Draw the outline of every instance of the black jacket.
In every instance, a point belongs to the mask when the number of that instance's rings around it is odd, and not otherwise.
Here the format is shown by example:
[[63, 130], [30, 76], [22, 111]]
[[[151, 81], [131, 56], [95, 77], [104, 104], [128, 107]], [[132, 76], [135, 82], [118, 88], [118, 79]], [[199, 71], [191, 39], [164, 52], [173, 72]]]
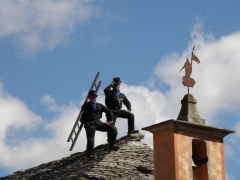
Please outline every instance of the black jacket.
[[82, 121], [84, 124], [88, 122], [98, 120], [102, 118], [102, 112], [104, 112], [108, 114], [108, 116], [109, 114], [112, 120], [113, 118], [113, 116], [112, 111], [100, 103], [96, 103], [96, 109], [94, 112], [90, 103], [85, 103], [82, 107], [83, 112], [82, 117], [83, 121]]
[[120, 93], [119, 97], [116, 96], [113, 90], [111, 90], [112, 85], [111, 84], [104, 89], [105, 97], [105, 103], [108, 108], [112, 110], [121, 110], [122, 106], [122, 102], [127, 108], [127, 109], [131, 111], [131, 104], [129, 100], [127, 98], [123, 93]]

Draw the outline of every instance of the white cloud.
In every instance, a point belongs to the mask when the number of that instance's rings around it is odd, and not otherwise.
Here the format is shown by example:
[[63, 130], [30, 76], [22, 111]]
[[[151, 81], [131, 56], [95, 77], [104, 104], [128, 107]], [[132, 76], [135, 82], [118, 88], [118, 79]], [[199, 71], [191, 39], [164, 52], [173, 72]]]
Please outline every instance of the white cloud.
[[5, 139], [7, 132], [8, 129], [16, 129], [23, 128], [28, 131], [29, 131], [35, 126], [40, 123], [41, 123], [41, 118], [30, 111], [28, 109], [22, 101], [17, 98], [10, 95], [3, 90], [3, 86], [0, 82], [0, 114], [1, 120], [0, 133], [0, 139], [1, 141]]
[[240, 139], [240, 120], [236, 125], [235, 128], [236, 134]]
[[235, 177], [228, 174], [227, 173], [227, 178], [225, 179], [230, 180], [236, 180], [236, 178]]
[[225, 147], [225, 151], [226, 157], [233, 157], [235, 155], [235, 151], [232, 146], [231, 146], [227, 144], [226, 143], [224, 149]]
[[92, 18], [98, 16], [100, 9], [92, 1], [74, 0], [43, 0], [39, 1], [29, 0], [9, 0], [5, 1], [0, 1], [0, 39], [10, 37], [19, 44], [19, 48], [21, 48], [22, 53], [29, 55], [33, 55], [37, 51], [43, 49], [51, 49], [68, 41], [68, 35], [74, 31], [77, 26], [87, 22]]
[[[192, 34], [193, 40], [182, 54], [173, 54], [163, 57], [155, 69], [152, 82], [156, 79], [169, 85], [169, 90], [162, 92], [156, 89], [152, 90], [155, 84], [151, 82], [151, 88], [142, 86], [133, 86], [122, 83], [120, 91], [124, 92], [132, 103], [132, 109], [135, 116], [135, 127], [140, 130], [144, 127], [170, 119], [176, 119], [181, 107], [180, 101], [187, 92], [187, 89], [181, 84], [183, 73], [178, 74], [186, 58], [190, 56], [191, 50], [194, 43], [196, 46], [195, 53], [199, 58], [201, 62], [200, 64], [193, 63], [193, 72], [191, 76], [196, 82], [195, 86], [189, 90], [198, 101], [197, 106], [201, 117], [206, 119], [207, 125], [216, 125], [215, 117], [223, 110], [229, 113], [237, 111], [240, 103], [240, 99], [238, 95], [240, 88], [237, 84], [240, 79], [238, 67], [239, 67], [240, 47], [238, 43], [240, 39], [240, 33], [237, 32], [216, 40], [212, 35], [204, 35], [199, 29], [195, 28]], [[5, 119], [0, 132], [1, 154], [7, 155], [0, 158], [0, 164], [10, 168], [13, 171], [30, 167], [46, 162], [58, 159], [69, 155], [70, 143], [66, 142], [70, 132], [79, 112], [80, 106], [70, 102], [69, 105], [58, 105], [52, 97], [48, 95], [44, 96], [42, 101], [49, 109], [54, 111], [57, 115], [55, 117], [44, 124], [45, 131], [51, 135], [49, 138], [38, 137], [34, 137], [27, 139], [21, 141], [15, 145], [6, 144], [6, 134], [9, 128], [15, 124], [18, 128], [37, 127], [37, 123], [41, 122], [41, 118], [29, 110], [20, 100], [9, 95], [0, 88], [0, 96], [2, 104], [4, 110], [1, 109], [0, 118]], [[86, 142], [85, 132], [83, 128], [77, 143], [72, 153], [85, 150]], [[118, 139], [127, 133], [127, 120], [118, 118], [117, 125], [119, 133]], [[106, 133], [98, 132], [96, 138], [96, 145], [106, 143]], [[225, 150], [228, 157], [238, 154], [239, 149], [234, 149], [229, 143]], [[140, 131], [146, 135], [143, 141], [152, 147], [152, 135], [145, 131]], [[237, 134], [239, 138], [240, 127], [238, 119], [233, 121], [233, 127], [236, 123]], [[104, 104], [104, 96], [100, 92], [97, 101]], [[9, 113], [13, 108], [17, 114]], [[239, 148], [239, 141], [235, 141], [235, 145]], [[105, 121], [105, 115], [101, 120]]]
[[61, 112], [65, 110], [66, 106], [59, 106], [54, 98], [53, 98], [49, 95], [44, 95], [41, 101], [42, 104], [48, 107], [49, 111], [56, 112]]
[[193, 71], [191, 76], [196, 82], [194, 88], [190, 88], [190, 92], [198, 101], [197, 105], [201, 115], [206, 118], [208, 124], [212, 124], [213, 122], [212, 118], [221, 110], [226, 110], [235, 111], [239, 107], [235, 106], [240, 103], [239, 92], [240, 88], [237, 84], [240, 80], [240, 73], [239, 69], [240, 63], [239, 59], [240, 55], [240, 32], [234, 33], [216, 40], [211, 34], [204, 37], [200, 29], [196, 29], [192, 34], [193, 40], [182, 54], [174, 54], [164, 57], [159, 63], [155, 69], [155, 74], [161, 82], [164, 82], [170, 85], [170, 90], [166, 94], [170, 94], [168, 102], [174, 103], [179, 102], [177, 97], [182, 97], [184, 93], [187, 94], [187, 88], [181, 84], [181, 79], [184, 74], [183, 70], [179, 75], [178, 73], [185, 61], [186, 57], [190, 58], [191, 49], [195, 43], [195, 55], [197, 55], [201, 62], [200, 64], [193, 62]]

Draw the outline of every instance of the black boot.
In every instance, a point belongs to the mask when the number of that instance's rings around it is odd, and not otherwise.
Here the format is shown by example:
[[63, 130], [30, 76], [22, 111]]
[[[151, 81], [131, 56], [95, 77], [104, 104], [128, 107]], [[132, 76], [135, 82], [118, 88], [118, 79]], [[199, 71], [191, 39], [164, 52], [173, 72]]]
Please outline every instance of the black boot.
[[133, 130], [127, 133], [128, 135], [132, 134], [139, 133], [139, 130]]
[[118, 151], [119, 148], [120, 147], [115, 144], [109, 146], [109, 150], [112, 151], [113, 150], [114, 151]]
[[94, 159], [95, 157], [95, 155], [93, 153], [89, 152], [86, 154], [86, 156], [90, 161], [90, 159]]

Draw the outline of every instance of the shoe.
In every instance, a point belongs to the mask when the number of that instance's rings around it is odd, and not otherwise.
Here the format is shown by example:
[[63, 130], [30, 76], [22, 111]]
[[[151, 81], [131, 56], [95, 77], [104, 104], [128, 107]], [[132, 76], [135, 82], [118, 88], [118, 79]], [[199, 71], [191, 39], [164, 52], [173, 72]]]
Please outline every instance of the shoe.
[[132, 130], [132, 131], [127, 133], [128, 135], [132, 134], [139, 133], [139, 130]]
[[115, 150], [113, 151], [118, 151], [119, 147], [120, 146], [118, 146], [114, 144], [115, 145], [110, 146], [109, 149], [110, 151]]
[[94, 154], [90, 154], [85, 156], [90, 160], [90, 159], [94, 159], [95, 158]]

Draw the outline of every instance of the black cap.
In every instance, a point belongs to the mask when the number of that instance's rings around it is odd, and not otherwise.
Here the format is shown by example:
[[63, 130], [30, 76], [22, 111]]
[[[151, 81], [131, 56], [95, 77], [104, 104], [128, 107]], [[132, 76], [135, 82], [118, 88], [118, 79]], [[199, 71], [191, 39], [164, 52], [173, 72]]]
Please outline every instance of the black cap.
[[113, 82], [117, 84], [118, 86], [122, 81], [120, 79], [120, 77], [114, 77], [113, 80]]
[[88, 93], [88, 96], [93, 96], [97, 97], [98, 95], [97, 96], [96, 91], [92, 90], [91, 89]]

